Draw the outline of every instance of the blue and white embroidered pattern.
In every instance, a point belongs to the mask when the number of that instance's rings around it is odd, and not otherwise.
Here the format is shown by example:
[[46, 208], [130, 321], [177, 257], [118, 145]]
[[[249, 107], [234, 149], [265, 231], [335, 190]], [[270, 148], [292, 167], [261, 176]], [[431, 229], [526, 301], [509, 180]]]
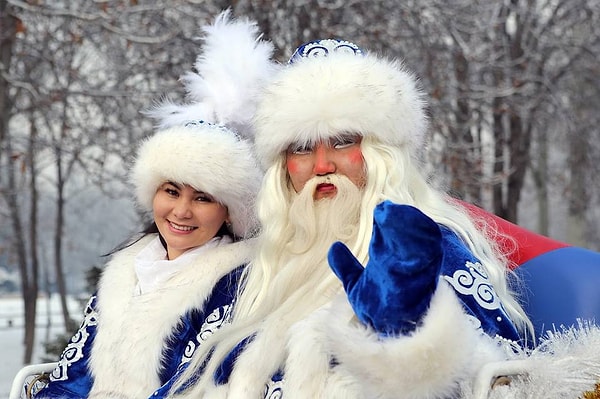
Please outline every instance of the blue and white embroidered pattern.
[[96, 297], [92, 295], [86, 306], [84, 313], [84, 318], [80, 327], [76, 334], [73, 336], [63, 352], [57, 366], [50, 375], [50, 381], [63, 381], [68, 380], [68, 372], [69, 366], [84, 357], [83, 350], [85, 344], [90, 336], [90, 332], [88, 328], [96, 326], [98, 314], [92, 305]]
[[474, 298], [478, 305], [487, 310], [494, 310], [500, 308], [500, 301], [484, 269], [480, 263], [467, 261], [465, 264], [466, 269], [456, 270], [452, 276], [443, 276], [445, 280], [449, 282], [458, 293], [471, 296]]
[[279, 380], [275, 381], [271, 380], [266, 384], [264, 394], [264, 399], [279, 399], [283, 398], [283, 380]]
[[349, 41], [333, 39], [325, 39], [308, 42], [297, 48], [293, 55], [289, 59], [290, 64], [300, 59], [326, 56], [330, 53], [336, 52], [337, 53], [345, 53], [359, 55], [363, 55], [363, 51], [355, 44]]
[[198, 344], [192, 340], [189, 341], [185, 349], [180, 365], [190, 361], [196, 349], [201, 343], [207, 339], [224, 324], [230, 321], [231, 317], [232, 305], [225, 305], [216, 309], [208, 315], [201, 327], [196, 337]]

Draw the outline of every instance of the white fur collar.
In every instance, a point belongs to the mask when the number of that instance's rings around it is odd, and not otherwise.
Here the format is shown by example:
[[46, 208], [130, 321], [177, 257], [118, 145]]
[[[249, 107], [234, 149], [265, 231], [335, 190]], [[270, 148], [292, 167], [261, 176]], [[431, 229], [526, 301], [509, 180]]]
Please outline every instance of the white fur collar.
[[158, 373], [164, 341], [181, 316], [191, 309], [202, 307], [217, 281], [235, 268], [248, 262], [252, 254], [253, 241], [240, 242], [216, 247], [206, 251], [195, 263], [190, 264], [168, 280], [162, 289], [138, 296], [133, 295], [137, 280], [134, 269], [134, 261], [136, 254], [150, 242], [154, 236], [149, 236], [130, 247], [117, 253], [107, 265], [101, 277], [98, 293], [98, 332], [93, 345], [90, 367], [95, 379], [91, 394], [109, 391], [115, 391], [129, 397], [146, 397], [159, 387]]

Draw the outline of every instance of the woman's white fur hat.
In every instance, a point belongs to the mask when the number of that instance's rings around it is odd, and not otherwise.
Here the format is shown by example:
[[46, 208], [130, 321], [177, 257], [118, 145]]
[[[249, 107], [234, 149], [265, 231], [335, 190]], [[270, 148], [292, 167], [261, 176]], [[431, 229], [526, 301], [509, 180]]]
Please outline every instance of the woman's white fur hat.
[[159, 186], [166, 181], [190, 185], [196, 189], [207, 193], [228, 207], [233, 233], [243, 238], [253, 235], [258, 227], [254, 204], [263, 177], [252, 146], [253, 133], [252, 122], [259, 92], [273, 74], [276, 66], [271, 58], [274, 48], [272, 43], [260, 39], [261, 35], [256, 23], [246, 18], [232, 19], [230, 9], [218, 14], [213, 23], [202, 27], [204, 45], [194, 64], [195, 71], [184, 74], [181, 78], [187, 92], [188, 104], [176, 104], [167, 99], [144, 113], [158, 120], [158, 131], [142, 142], [131, 175], [136, 190], [137, 202], [146, 210], [151, 210], [154, 196]]
[[428, 125], [422, 91], [418, 87], [416, 78], [397, 61], [392, 61], [365, 53], [351, 42], [327, 39], [307, 43], [297, 49], [288, 66], [282, 69], [266, 90], [258, 107], [255, 119], [257, 153], [264, 168], [270, 166], [291, 143], [311, 143], [347, 132], [358, 133], [364, 136], [373, 136], [383, 143], [395, 146], [409, 145], [413, 150], [420, 148]]
[[143, 141], [139, 149], [131, 175], [139, 205], [146, 211], [151, 211], [154, 196], [160, 185], [167, 181], [190, 185], [195, 189], [209, 194], [228, 208], [233, 233], [239, 237], [248, 237], [256, 232], [258, 225], [254, 212], [254, 202], [260, 186], [262, 175], [250, 144], [225, 127], [202, 122], [198, 122], [162, 129]]

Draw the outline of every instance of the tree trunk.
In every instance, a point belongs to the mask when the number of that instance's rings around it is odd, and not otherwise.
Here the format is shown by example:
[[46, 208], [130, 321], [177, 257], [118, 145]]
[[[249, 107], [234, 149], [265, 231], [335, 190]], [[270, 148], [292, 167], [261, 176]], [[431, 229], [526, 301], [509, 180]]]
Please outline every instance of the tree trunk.
[[[31, 130], [29, 137], [28, 152], [28, 165], [30, 172], [30, 181], [29, 185], [30, 197], [30, 215], [28, 223], [29, 231], [31, 274], [30, 291], [31, 289], [31, 299], [33, 302], [33, 308], [32, 312], [34, 316], [33, 323], [26, 328], [35, 332], [35, 316], [37, 313], [37, 300], [39, 292], [39, 285], [38, 281], [39, 271], [39, 260], [37, 251], [38, 247], [37, 227], [38, 207], [38, 202], [36, 153], [35, 149], [38, 138], [36, 126], [32, 115]], [[30, 360], [33, 352], [33, 343], [35, 338], [33, 335], [31, 341], [25, 348]]]
[[510, 159], [506, 201], [506, 219], [514, 223], [518, 223], [518, 205], [525, 179], [525, 175], [529, 164], [530, 132], [530, 127], [523, 125], [523, 120], [515, 110], [509, 118], [510, 133], [509, 150]]
[[536, 194], [538, 206], [538, 210], [537, 231], [543, 235], [549, 236], [549, 215], [548, 192], [548, 142], [546, 133], [541, 133], [537, 135], [538, 150], [537, 163], [536, 168], [531, 168]]
[[527, 62], [523, 46], [524, 22], [525, 17], [518, 12], [519, 0], [511, 0], [509, 5], [505, 6], [501, 12], [502, 20], [507, 20], [510, 15], [515, 13], [514, 31], [508, 32], [506, 24], [499, 24], [497, 28], [498, 36], [503, 38], [503, 43], [497, 45], [501, 65], [496, 72], [496, 82], [499, 88], [511, 89], [516, 93], [509, 97], [505, 96], [495, 97], [493, 102], [494, 124], [495, 139], [500, 141], [496, 141], [494, 174], [502, 181], [495, 188], [493, 197], [496, 214], [514, 223], [518, 223], [518, 207], [527, 169], [529, 165], [529, 154], [531, 134], [531, 112], [523, 112], [523, 99], [520, 92], [524, 83], [522, 79], [526, 76]]
[[587, 188], [586, 177], [589, 161], [587, 149], [589, 142], [588, 134], [586, 129], [582, 129], [581, 131], [573, 135], [570, 142], [569, 155], [570, 181], [567, 231], [567, 241], [574, 245], [586, 247], [586, 221], [585, 217], [586, 211], [586, 206], [589, 202], [589, 193]]
[[[492, 187], [492, 201], [493, 213], [504, 218], [506, 217], [506, 210], [504, 204], [504, 188], [506, 177], [504, 156], [505, 158], [505, 138], [504, 125], [503, 121], [504, 117], [503, 104], [501, 98], [495, 97], [492, 101], [492, 110], [494, 146], [494, 157], [492, 170], [494, 183]], [[498, 85], [501, 81], [501, 75], [497, 73], [495, 78]]]
[[482, 179], [481, 156], [479, 149], [479, 142], [474, 139], [471, 129], [471, 111], [468, 94], [470, 90], [469, 77], [469, 63], [457, 44], [453, 54], [454, 76], [456, 80], [458, 93], [456, 97], [454, 114], [456, 119], [455, 127], [449, 126], [449, 146], [447, 158], [445, 162], [450, 168], [450, 190], [455, 196], [477, 204], [481, 204], [481, 183]]
[[[31, 363], [35, 338], [35, 324], [38, 289], [35, 270], [33, 264], [31, 272], [28, 267], [26, 241], [21, 219], [22, 205], [18, 196], [19, 190], [17, 183], [16, 176], [23, 168], [26, 161], [21, 154], [14, 153], [8, 128], [12, 110], [12, 102], [8, 82], [0, 76], [0, 147], [5, 150], [0, 151], [0, 161], [4, 174], [2, 178], [3, 190], [0, 190], [7, 204], [12, 232], [12, 244], [20, 275], [24, 317], [24, 332], [23, 341], [24, 347], [23, 364]], [[7, 9], [8, 5], [7, 1], [0, 0], [0, 58], [0, 62], [7, 68], [11, 65], [13, 46], [17, 31], [18, 19], [8, 14]], [[4, 152], [6, 159], [1, 158]]]
[[[7, 163], [7, 189], [8, 193], [5, 197], [8, 207], [13, 232], [12, 243], [16, 256], [16, 261], [19, 267], [21, 282], [21, 291], [23, 299], [24, 313], [24, 342], [25, 350], [23, 360], [24, 364], [30, 363], [32, 358], [32, 353], [35, 334], [35, 323], [37, 292], [37, 283], [29, 272], [28, 268], [25, 241], [26, 243], [25, 234], [22, 227], [22, 223], [20, 215], [21, 209], [17, 192], [15, 175], [18, 169], [17, 164], [23, 160], [14, 155]], [[12, 151], [9, 136], [5, 141], [5, 147], [10, 155]]]
[[71, 332], [71, 320], [66, 299], [67, 293], [64, 275], [62, 257], [62, 242], [64, 222], [64, 211], [65, 203], [64, 196], [65, 182], [63, 174], [61, 150], [56, 148], [57, 184], [56, 217], [54, 243], [54, 258], [57, 286], [60, 300], [65, 332]]

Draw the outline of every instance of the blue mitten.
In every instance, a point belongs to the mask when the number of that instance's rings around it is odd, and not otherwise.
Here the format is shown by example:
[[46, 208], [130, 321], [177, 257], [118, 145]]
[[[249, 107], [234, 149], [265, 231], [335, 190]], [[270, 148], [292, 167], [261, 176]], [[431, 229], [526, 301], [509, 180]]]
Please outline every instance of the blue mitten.
[[333, 271], [342, 282], [350, 303], [359, 320], [383, 334], [408, 334], [416, 328], [429, 305], [432, 296], [436, 288], [443, 256], [441, 231], [437, 223], [414, 207], [406, 205], [399, 205], [386, 201], [375, 207], [373, 232], [369, 249], [369, 261], [364, 268], [345, 245], [340, 242], [333, 243], [328, 255], [329, 263]]

